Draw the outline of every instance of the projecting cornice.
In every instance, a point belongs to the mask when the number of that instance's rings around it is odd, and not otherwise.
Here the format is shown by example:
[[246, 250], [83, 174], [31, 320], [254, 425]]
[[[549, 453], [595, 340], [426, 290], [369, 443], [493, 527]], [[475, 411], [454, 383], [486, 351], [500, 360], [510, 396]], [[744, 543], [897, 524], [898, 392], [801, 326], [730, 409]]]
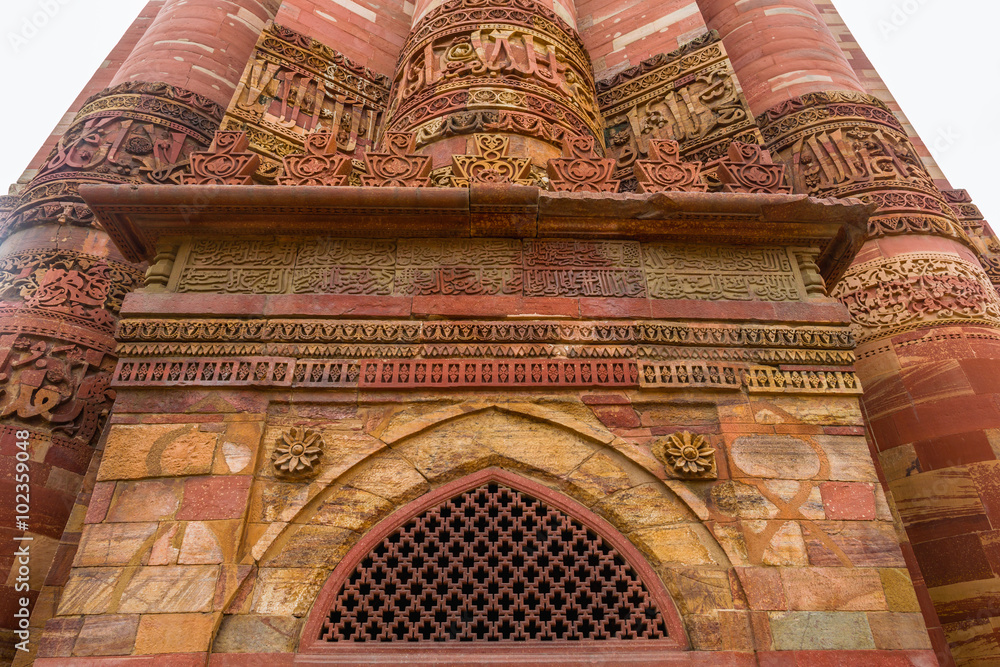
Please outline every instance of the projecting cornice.
[[714, 193], [603, 194], [546, 192], [535, 187], [474, 185], [468, 188], [269, 187], [263, 186], [146, 186], [83, 185], [79, 191], [122, 253], [133, 262], [152, 259], [158, 239], [168, 236], [251, 236], [255, 235], [367, 237], [371, 238], [438, 237], [560, 238], [666, 240], [677, 242], [728, 244], [819, 245], [819, 265], [828, 285], [835, 283], [850, 262], [863, 239], [872, 207], [852, 199], [816, 199], [801, 195]]

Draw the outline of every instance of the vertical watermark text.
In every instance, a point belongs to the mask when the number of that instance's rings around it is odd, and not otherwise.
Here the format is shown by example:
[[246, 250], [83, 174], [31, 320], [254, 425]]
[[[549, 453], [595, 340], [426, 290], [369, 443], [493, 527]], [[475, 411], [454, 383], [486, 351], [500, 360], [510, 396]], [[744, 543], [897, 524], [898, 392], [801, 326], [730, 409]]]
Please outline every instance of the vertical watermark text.
[[20, 641], [14, 645], [18, 651], [29, 651], [30, 631], [29, 627], [30, 617], [30, 599], [27, 594], [30, 588], [30, 543], [33, 537], [22, 534], [30, 529], [30, 471], [29, 430], [20, 430], [15, 433], [16, 442], [15, 485], [14, 509], [16, 530], [21, 531], [22, 535], [14, 537], [15, 545], [14, 553], [16, 574], [15, 581], [15, 592], [24, 595], [17, 597], [14, 615], [17, 626], [15, 633]]

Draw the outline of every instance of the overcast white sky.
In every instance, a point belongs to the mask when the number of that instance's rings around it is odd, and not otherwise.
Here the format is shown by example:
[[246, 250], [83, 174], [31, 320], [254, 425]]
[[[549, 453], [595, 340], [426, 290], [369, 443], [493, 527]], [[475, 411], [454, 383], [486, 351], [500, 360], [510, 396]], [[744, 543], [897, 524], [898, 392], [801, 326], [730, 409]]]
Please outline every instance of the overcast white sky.
[[[833, 0], [840, 12], [918, 131], [929, 146], [953, 186], [967, 188], [987, 216], [1000, 226], [1000, 186], [996, 185], [998, 168], [990, 156], [1000, 156], [1000, 133], [995, 125], [1000, 118], [1000, 52], [992, 38], [975, 27], [1000, 25], [1000, 3], [995, 0]], [[1, 0], [0, 5], [0, 60], [7, 93], [0, 110], [0, 125], [6, 131], [0, 170], [0, 189], [17, 178], [97, 67], [145, 4], [145, 0]]]

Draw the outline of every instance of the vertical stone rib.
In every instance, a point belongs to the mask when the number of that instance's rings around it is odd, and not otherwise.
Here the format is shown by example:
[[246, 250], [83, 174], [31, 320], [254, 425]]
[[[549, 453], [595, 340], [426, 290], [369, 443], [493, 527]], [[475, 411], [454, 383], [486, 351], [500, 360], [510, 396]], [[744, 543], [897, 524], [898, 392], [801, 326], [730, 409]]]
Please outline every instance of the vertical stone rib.
[[[277, 3], [252, 0], [168, 0], [106, 90], [88, 99], [63, 137], [20, 196], [13, 211], [0, 215], [0, 456], [10, 461], [5, 468], [13, 472], [19, 431], [30, 431], [30, 515], [26, 530], [7, 512], [0, 523], [5, 539], [24, 534], [32, 537], [30, 592], [17, 592], [8, 574], [14, 566], [8, 559], [0, 562], [0, 599], [0, 644], [6, 652], [0, 659], [14, 658], [12, 620], [18, 598], [27, 595], [33, 604], [41, 592], [46, 602], [32, 618], [33, 638], [55, 608], [63, 578], [73, 557], [82, 515], [67, 524], [83, 483], [98, 432], [115, 396], [109, 387], [114, 363], [114, 327], [123, 296], [142, 280], [142, 268], [127, 263], [110, 242], [106, 232], [93, 225], [93, 215], [77, 193], [80, 183], [172, 183], [186, 166], [188, 154], [209, 146], [264, 22], [270, 18]], [[21, 653], [19, 664], [32, 657]]]
[[790, 168], [796, 191], [820, 197], [855, 197], [880, 206], [870, 220], [868, 241], [833, 292], [851, 311], [859, 341], [857, 369], [865, 388], [864, 402], [881, 472], [911, 540], [904, 546], [935, 646], [944, 664], [965, 663], [974, 658], [1000, 661], [1000, 645], [992, 630], [1000, 620], [1000, 597], [996, 594], [1000, 561], [991, 556], [1000, 518], [989, 513], [1000, 472], [995, 446], [1000, 420], [1000, 300], [973, 245], [925, 167], [900, 123], [883, 102], [867, 94], [810, 0], [793, 0], [734, 3], [729, 0], [698, 0], [709, 26], [720, 32], [769, 150]]

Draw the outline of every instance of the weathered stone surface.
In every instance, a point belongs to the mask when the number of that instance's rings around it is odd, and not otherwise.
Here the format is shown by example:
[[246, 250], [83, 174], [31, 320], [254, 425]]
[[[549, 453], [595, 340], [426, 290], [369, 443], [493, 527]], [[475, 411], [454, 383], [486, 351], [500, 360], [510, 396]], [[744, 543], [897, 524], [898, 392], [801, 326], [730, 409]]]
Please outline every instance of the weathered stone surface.
[[368, 529], [380, 518], [395, 508], [395, 504], [380, 496], [352, 487], [337, 487], [308, 519], [310, 524], [343, 528], [360, 533]]
[[898, 568], [885, 568], [879, 570], [889, 610], [895, 612], [916, 612], [920, 611], [919, 603], [917, 599], [909, 573], [906, 569]]
[[820, 459], [813, 447], [801, 439], [790, 436], [753, 435], [738, 437], [730, 444], [731, 460], [735, 467], [745, 475], [753, 477], [792, 479], [809, 479], [815, 477], [820, 471]]
[[219, 567], [215, 565], [203, 565], [179, 566], [151, 566], [138, 569], [127, 585], [122, 596], [119, 610], [128, 613], [159, 613], [208, 612], [212, 610], [212, 601], [219, 574]]
[[272, 556], [266, 558], [261, 562], [262, 566], [278, 568], [332, 568], [336, 566], [359, 537], [358, 533], [340, 527], [294, 524], [288, 528], [289, 533], [284, 547]]
[[729, 609], [733, 607], [732, 591], [728, 571], [720, 568], [688, 568], [678, 567], [664, 571], [664, 580], [682, 614], [709, 614], [721, 609]]
[[618, 492], [604, 499], [592, 507], [594, 511], [607, 519], [622, 532], [626, 533], [642, 528], [674, 524], [679, 522], [692, 520], [694, 516], [683, 502], [659, 484], [645, 484]]
[[841, 436], [819, 435], [814, 438], [825, 453], [829, 464], [829, 479], [835, 481], [851, 481], [877, 483], [877, 477], [869, 448], [864, 436]]
[[273, 568], [267, 567], [259, 569], [254, 589], [254, 594], [251, 609], [252, 613], [263, 615], [290, 616], [304, 616], [308, 611], [329, 574], [328, 570], [308, 568]]
[[122, 568], [103, 567], [99, 568], [90, 568], [78, 567], [73, 569], [67, 582], [60, 601], [59, 610], [59, 615], [88, 614], [102, 614], [107, 612], [115, 587], [123, 572]]
[[410, 462], [395, 454], [388, 454], [372, 459], [368, 465], [344, 478], [345, 483], [355, 488], [380, 496], [396, 504], [401, 504], [412, 500], [426, 492], [430, 487], [427, 481], [413, 466]]
[[870, 612], [868, 618], [876, 648], [889, 650], [928, 649], [932, 647], [922, 614], [916, 613]]
[[[226, 522], [190, 522], [185, 525], [183, 539], [178, 557], [178, 563], [183, 565], [206, 564], [217, 564], [224, 562], [224, 554], [221, 542], [212, 525]], [[231, 543], [235, 535], [227, 534], [226, 542]]]
[[790, 612], [769, 612], [774, 650], [805, 650], [812, 649], [849, 650], [872, 649], [875, 645], [866, 615], [862, 612], [849, 612], [794, 611]]
[[644, 483], [654, 482], [653, 476], [633, 471], [632, 477], [628, 473], [628, 465], [620, 458], [605, 452], [596, 452], [564, 478], [573, 486], [578, 495], [578, 499], [589, 506], [611, 495]]
[[249, 615], [224, 615], [212, 647], [213, 653], [282, 653], [294, 651], [297, 644], [303, 619], [287, 616], [265, 616], [253, 614]]
[[739, 481], [729, 480], [711, 487], [711, 502], [717, 510], [727, 517], [749, 519], [771, 519], [777, 517], [779, 509], [753, 486]]
[[159, 524], [149, 522], [145, 523], [95, 524], [85, 526], [74, 564], [78, 567], [108, 566], [133, 564], [137, 563], [143, 549], [151, 547], [151, 540]]
[[77, 637], [86, 617], [80, 616], [67, 616], [50, 619], [46, 624], [44, 633], [40, 639], [37, 653], [37, 657], [66, 657], [71, 655]]
[[105, 453], [98, 476], [98, 480], [137, 479], [145, 477], [175, 476], [205, 474], [210, 472], [219, 434], [201, 431], [198, 424], [156, 424], [126, 425], [118, 424], [111, 427], [105, 448]]
[[138, 630], [135, 640], [135, 654], [192, 653], [208, 651], [212, 640], [212, 635], [220, 614], [154, 614], [142, 615], [139, 620]]
[[806, 611], [840, 611], [885, 610], [887, 606], [882, 583], [878, 571], [870, 569], [840, 568], [800, 568], [783, 570], [781, 575], [790, 609]]
[[108, 615], [84, 617], [84, 621], [76, 640], [73, 651], [74, 656], [103, 656], [126, 655], [130, 654], [135, 640], [139, 619], [137, 615], [125, 615], [112, 614]]
[[118, 483], [106, 520], [110, 522], [142, 522], [157, 521], [172, 518], [180, 505], [183, 484], [182, 480], [148, 480]]
[[703, 536], [701, 532], [703, 528], [685, 525], [637, 530], [629, 534], [630, 540], [650, 558], [651, 562], [658, 565], [716, 565], [721, 563], [705, 543], [706, 539], [712, 541], [710, 536]]

